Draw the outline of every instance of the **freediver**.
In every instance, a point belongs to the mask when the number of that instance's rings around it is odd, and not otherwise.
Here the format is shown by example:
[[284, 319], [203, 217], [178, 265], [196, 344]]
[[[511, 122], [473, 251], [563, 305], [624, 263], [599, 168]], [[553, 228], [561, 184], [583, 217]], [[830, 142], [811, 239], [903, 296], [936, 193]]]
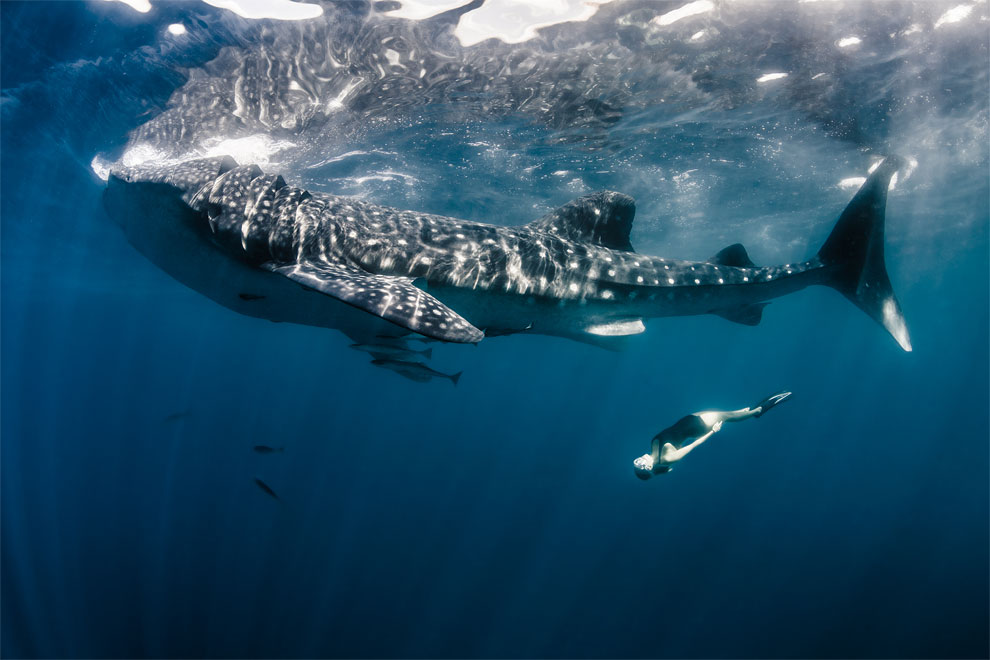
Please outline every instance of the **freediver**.
[[[638, 478], [645, 480], [656, 474], [663, 474], [671, 470], [672, 466], [721, 429], [724, 422], [737, 422], [753, 417], [760, 417], [773, 407], [791, 397], [791, 392], [783, 391], [770, 396], [753, 406], [733, 411], [702, 411], [685, 416], [669, 427], [658, 433], [652, 440], [652, 451], [634, 460], [634, 472]], [[691, 438], [696, 438], [692, 443], [686, 444]]]

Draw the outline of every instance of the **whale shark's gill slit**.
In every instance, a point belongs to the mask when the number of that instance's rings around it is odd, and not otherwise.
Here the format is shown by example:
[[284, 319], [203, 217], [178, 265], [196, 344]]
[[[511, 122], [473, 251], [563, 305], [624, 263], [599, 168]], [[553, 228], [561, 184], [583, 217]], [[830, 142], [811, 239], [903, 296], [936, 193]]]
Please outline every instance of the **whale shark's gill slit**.
[[[483, 338], [483, 333], [462, 317], [429, 294], [414, 286], [410, 278], [372, 274], [352, 266], [340, 263], [318, 264], [307, 262], [290, 265], [281, 265], [270, 262], [262, 265], [266, 269], [284, 276], [296, 282], [422, 335], [450, 342], [475, 343]], [[430, 314], [420, 313], [428, 309]]]

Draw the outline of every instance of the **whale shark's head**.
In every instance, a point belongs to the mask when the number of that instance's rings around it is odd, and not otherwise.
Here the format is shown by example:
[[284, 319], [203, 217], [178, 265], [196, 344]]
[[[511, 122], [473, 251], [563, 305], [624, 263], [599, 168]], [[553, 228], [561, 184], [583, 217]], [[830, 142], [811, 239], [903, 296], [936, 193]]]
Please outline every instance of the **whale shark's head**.
[[[175, 273], [175, 264], [190, 263], [193, 255], [199, 254], [198, 250], [211, 245], [209, 225], [201, 213], [190, 207], [183, 197], [184, 191], [171, 182], [159, 182], [129, 181], [126, 177], [111, 173], [103, 197], [104, 206], [110, 219], [123, 230], [129, 242], [148, 258], [168, 272]], [[210, 258], [211, 251], [202, 258]]]
[[146, 164], [130, 167], [122, 165], [114, 166], [109, 173], [103, 199], [104, 205], [111, 219], [122, 228], [139, 250], [146, 251], [134, 241], [142, 242], [138, 235], [155, 235], [153, 240], [161, 240], [160, 232], [171, 234], [177, 231], [187, 234], [191, 231], [199, 237], [206, 225], [198, 220], [199, 213], [192, 203], [198, 192], [225, 173], [236, 167], [238, 163], [228, 156], [190, 160], [180, 163]]

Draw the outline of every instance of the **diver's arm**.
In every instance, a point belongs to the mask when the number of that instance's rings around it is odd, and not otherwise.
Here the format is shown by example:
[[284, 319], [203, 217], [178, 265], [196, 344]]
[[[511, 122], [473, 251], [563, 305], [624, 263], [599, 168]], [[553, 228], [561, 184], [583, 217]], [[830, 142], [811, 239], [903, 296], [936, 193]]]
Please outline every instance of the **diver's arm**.
[[661, 456], [664, 462], [668, 463], [672, 463], [680, 460], [698, 446], [706, 441], [710, 436], [719, 431], [722, 425], [722, 421], [717, 421], [709, 432], [701, 436], [691, 443], [678, 449], [668, 442], [663, 447]]

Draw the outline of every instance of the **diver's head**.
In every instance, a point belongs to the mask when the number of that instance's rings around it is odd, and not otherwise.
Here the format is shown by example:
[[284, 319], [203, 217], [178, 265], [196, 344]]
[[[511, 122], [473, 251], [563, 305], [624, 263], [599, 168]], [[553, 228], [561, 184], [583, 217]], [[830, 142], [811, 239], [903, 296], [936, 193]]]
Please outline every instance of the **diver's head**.
[[642, 480], [649, 480], [653, 475], [653, 471], [654, 463], [651, 454], [644, 454], [644, 455], [634, 460], [634, 472], [637, 477]]

